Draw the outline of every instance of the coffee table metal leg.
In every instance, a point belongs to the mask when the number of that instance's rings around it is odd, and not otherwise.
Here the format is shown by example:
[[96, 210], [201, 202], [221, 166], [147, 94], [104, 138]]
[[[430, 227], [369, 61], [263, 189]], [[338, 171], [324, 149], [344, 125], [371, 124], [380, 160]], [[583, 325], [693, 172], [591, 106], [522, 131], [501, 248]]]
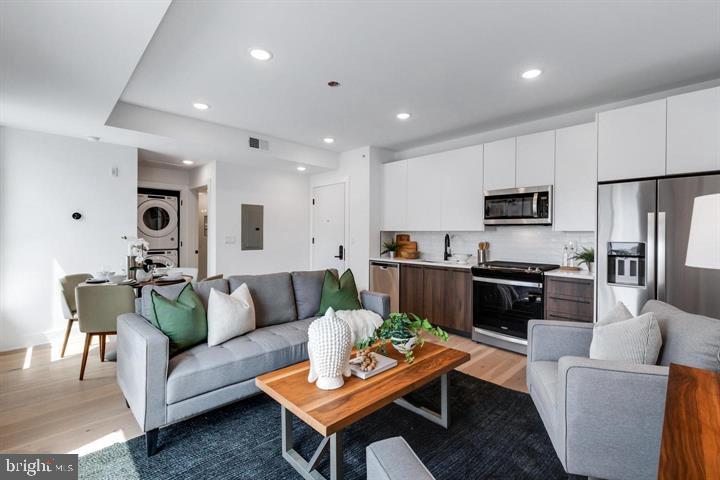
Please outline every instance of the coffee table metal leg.
[[448, 428], [449, 424], [448, 383], [447, 374], [443, 374], [441, 377], [441, 401], [440, 412], [435, 412], [425, 407], [419, 407], [402, 398], [397, 399], [394, 403], [446, 428]]
[[315, 468], [321, 456], [329, 444], [330, 464], [330, 480], [342, 480], [344, 463], [343, 462], [342, 431], [337, 432], [334, 434], [323, 438], [310, 460], [306, 461], [294, 448], [294, 442], [292, 428], [292, 418], [291, 413], [287, 411], [285, 407], [281, 405], [281, 421], [282, 455], [291, 466], [307, 480], [327, 480]]

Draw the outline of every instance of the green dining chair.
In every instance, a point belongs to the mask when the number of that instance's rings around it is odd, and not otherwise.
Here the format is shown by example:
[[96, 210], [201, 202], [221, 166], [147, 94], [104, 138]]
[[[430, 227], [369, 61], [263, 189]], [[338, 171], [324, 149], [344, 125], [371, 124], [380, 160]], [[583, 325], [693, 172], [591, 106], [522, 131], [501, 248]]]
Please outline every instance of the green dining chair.
[[86, 273], [68, 275], [60, 278], [59, 281], [62, 294], [62, 304], [63, 314], [67, 321], [66, 329], [60, 356], [64, 357], [69, 338], [72, 328], [73, 323], [77, 320], [77, 311], [75, 295], [75, 288], [79, 285], [92, 277], [93, 275]]
[[99, 336], [99, 345], [100, 360], [104, 362], [106, 339], [107, 335], [115, 335], [117, 331], [117, 317], [124, 313], [131, 313], [135, 311], [135, 295], [132, 287], [125, 285], [79, 285], [75, 290], [79, 330], [86, 334], [79, 379], [83, 380], [89, 349], [93, 336]]

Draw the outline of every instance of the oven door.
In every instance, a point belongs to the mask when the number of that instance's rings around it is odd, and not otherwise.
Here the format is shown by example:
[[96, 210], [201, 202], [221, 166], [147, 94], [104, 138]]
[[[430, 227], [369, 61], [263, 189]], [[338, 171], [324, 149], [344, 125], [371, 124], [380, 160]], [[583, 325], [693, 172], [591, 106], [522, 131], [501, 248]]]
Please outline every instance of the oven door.
[[527, 339], [527, 324], [530, 319], [543, 319], [543, 284], [516, 280], [482, 277], [473, 277], [473, 322], [475, 327], [488, 330], [523, 339]]

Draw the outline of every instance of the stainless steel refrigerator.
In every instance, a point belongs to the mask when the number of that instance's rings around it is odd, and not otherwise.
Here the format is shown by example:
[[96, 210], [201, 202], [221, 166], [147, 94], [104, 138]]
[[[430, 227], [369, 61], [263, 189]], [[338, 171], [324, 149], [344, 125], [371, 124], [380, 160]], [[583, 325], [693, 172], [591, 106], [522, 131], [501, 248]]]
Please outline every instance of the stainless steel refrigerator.
[[694, 197], [720, 192], [720, 174], [655, 179], [598, 185], [598, 217], [596, 266], [597, 274], [597, 319], [602, 317], [620, 300], [635, 314], [639, 313], [646, 300], [657, 299], [666, 302], [686, 311], [720, 319], [720, 270], [686, 267], [685, 263]]

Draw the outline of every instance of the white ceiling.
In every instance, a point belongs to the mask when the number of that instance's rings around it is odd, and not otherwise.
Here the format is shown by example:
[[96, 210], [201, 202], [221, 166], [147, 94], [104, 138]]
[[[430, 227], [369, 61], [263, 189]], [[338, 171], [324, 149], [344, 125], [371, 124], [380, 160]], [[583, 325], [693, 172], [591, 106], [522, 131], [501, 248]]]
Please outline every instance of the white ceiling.
[[[401, 149], [601, 104], [605, 104], [677, 86], [720, 77], [720, 1], [582, 1], [438, 2], [173, 2], [121, 97], [123, 102], [257, 132], [327, 149], [320, 140], [327, 135], [338, 139], [331, 148], [341, 151], [364, 145]], [[270, 62], [258, 63], [246, 54], [251, 45], [270, 49], [275, 56]], [[537, 66], [546, 73], [530, 83], [519, 78], [522, 71]], [[411, 111], [413, 119], [401, 123], [393, 117], [400, 111]], [[199, 113], [190, 104], [203, 100], [213, 108]], [[341, 81], [342, 87], [333, 90], [325, 85], [330, 80]]]

